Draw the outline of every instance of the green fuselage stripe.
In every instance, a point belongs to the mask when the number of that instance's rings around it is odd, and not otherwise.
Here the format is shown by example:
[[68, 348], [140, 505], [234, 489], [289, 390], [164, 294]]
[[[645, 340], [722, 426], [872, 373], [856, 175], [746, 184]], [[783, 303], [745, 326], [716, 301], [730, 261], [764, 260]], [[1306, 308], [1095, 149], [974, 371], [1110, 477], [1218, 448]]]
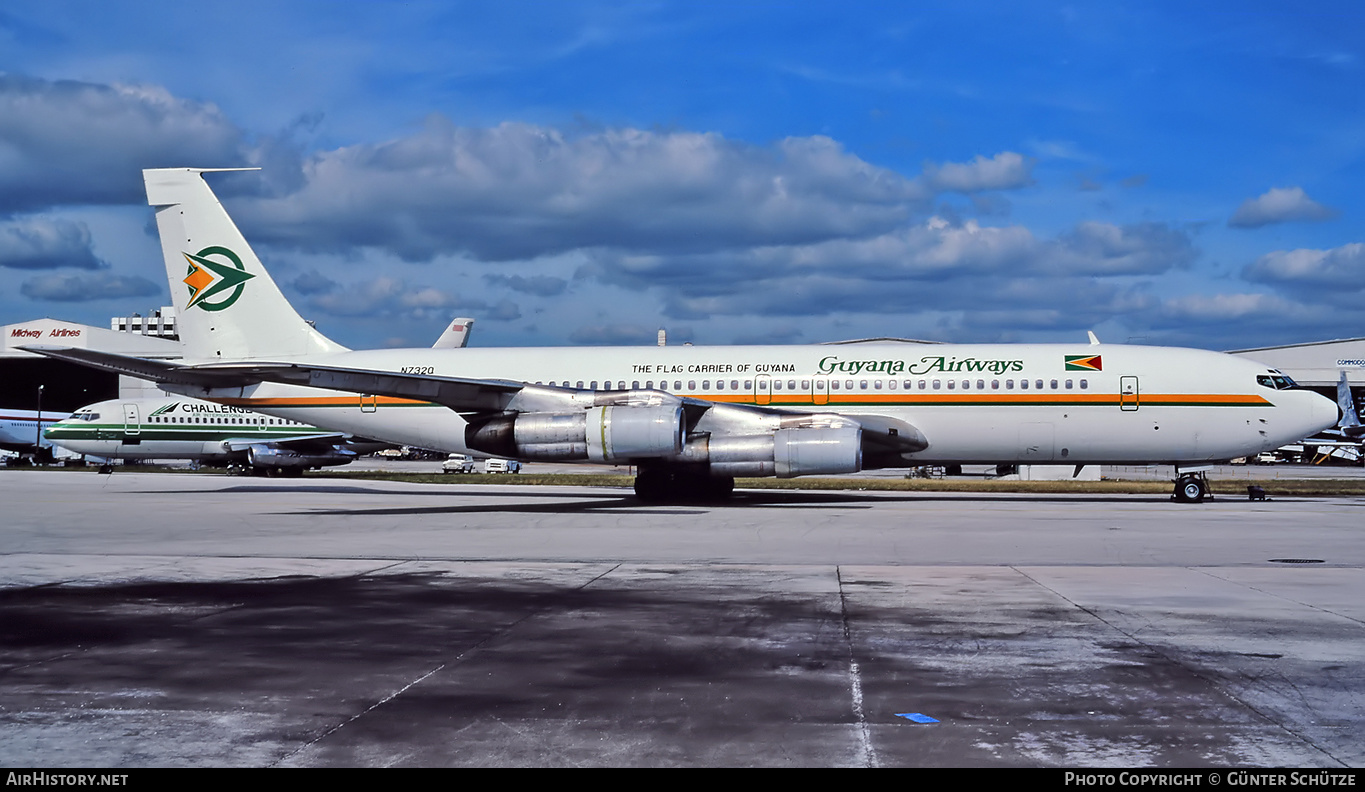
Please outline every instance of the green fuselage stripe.
[[218, 441], [232, 439], [271, 441], [326, 432], [315, 427], [272, 427], [221, 425], [175, 425], [143, 424], [137, 425], [133, 433], [126, 432], [126, 424], [103, 424], [94, 423], [78, 427], [55, 426], [45, 432], [45, 438], [52, 440], [91, 441], [112, 440], [131, 435], [147, 441]]

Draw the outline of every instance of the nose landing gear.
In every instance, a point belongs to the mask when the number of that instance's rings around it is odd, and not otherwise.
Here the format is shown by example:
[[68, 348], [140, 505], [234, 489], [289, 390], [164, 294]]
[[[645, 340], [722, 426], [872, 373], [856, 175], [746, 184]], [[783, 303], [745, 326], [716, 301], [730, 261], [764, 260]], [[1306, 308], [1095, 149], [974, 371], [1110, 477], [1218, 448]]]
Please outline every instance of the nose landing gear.
[[1198, 472], [1185, 472], [1179, 473], [1171, 499], [1178, 502], [1187, 503], [1197, 503], [1207, 499], [1212, 499], [1206, 475], [1202, 470]]

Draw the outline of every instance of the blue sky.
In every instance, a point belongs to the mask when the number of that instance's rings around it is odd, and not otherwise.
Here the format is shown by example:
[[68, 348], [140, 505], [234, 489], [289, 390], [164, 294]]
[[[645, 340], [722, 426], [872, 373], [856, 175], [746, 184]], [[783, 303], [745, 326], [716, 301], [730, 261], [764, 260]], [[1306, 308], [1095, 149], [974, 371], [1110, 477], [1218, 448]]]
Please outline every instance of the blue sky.
[[1104, 340], [1231, 348], [1364, 335], [1365, 13], [1357, 3], [842, 3], [796, 2], [73, 3], [46, 1], [0, 6], [0, 324], [47, 316], [94, 324], [169, 302], [139, 171], [145, 167], [262, 165], [260, 173], [211, 177], [216, 190], [295, 305], [327, 334], [350, 346], [429, 345], [452, 315], [476, 317], [476, 345], [649, 344], [660, 326], [674, 339], [706, 344], [801, 343], [883, 335], [961, 341], [1080, 341], [1091, 328]]

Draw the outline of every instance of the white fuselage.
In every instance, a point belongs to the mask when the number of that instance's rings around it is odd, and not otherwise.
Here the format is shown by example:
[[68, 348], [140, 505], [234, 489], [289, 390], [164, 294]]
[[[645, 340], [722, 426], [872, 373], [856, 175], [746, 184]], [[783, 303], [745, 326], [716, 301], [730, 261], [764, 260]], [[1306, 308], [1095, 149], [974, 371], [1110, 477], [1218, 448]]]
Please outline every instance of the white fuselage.
[[[432, 376], [506, 380], [596, 390], [654, 389], [713, 402], [769, 406], [786, 410], [887, 416], [911, 423], [929, 440], [927, 449], [903, 456], [907, 465], [934, 463], [1197, 463], [1250, 455], [1300, 439], [1336, 422], [1335, 405], [1319, 395], [1298, 389], [1278, 390], [1257, 381], [1268, 369], [1242, 359], [1203, 350], [1117, 345], [964, 345], [858, 344], [807, 346], [372, 350], [308, 356], [311, 364]], [[431, 403], [269, 383], [193, 395], [266, 414], [400, 444], [467, 454], [464, 419], [449, 409]]]
[[41, 413], [34, 411], [0, 409], [0, 448], [11, 450], [28, 452], [38, 447], [51, 447], [51, 443], [41, 438], [40, 428], [45, 429], [55, 423], [68, 417], [69, 413], [45, 411]]
[[244, 455], [228, 446], [252, 442], [266, 444], [295, 437], [321, 434], [322, 430], [290, 419], [188, 398], [167, 398], [110, 400], [87, 406], [45, 430], [46, 440], [76, 453], [100, 457], [138, 460], [155, 459], [181, 459], [209, 462], [230, 460]]

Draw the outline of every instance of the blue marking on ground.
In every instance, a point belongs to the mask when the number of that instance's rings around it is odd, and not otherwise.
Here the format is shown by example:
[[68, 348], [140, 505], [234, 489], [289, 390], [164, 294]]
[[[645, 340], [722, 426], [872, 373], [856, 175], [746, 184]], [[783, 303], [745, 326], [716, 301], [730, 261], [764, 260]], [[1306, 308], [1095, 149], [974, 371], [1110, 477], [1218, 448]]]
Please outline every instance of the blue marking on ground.
[[902, 717], [917, 723], [927, 724], [928, 723], [938, 723], [938, 720], [921, 713], [896, 713], [896, 717]]

